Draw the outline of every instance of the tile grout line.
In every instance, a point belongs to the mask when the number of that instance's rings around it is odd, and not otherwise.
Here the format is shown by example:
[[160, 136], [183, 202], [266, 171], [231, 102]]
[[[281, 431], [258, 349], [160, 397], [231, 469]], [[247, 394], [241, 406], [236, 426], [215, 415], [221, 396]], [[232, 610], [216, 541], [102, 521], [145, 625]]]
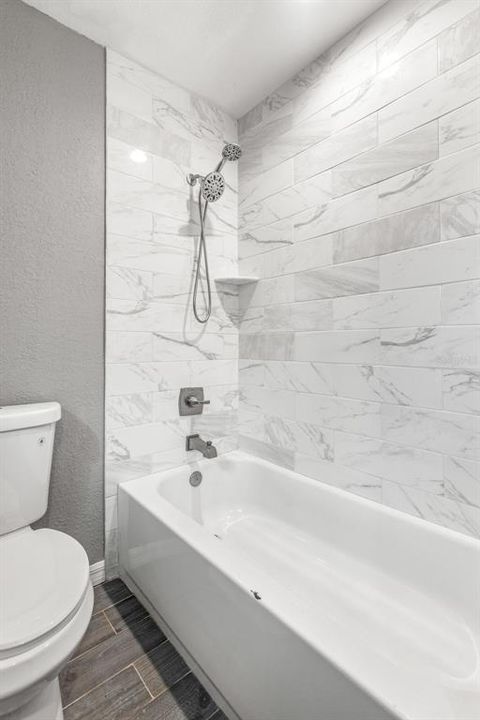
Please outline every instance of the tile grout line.
[[63, 709], [69, 708], [80, 700], [84, 698], [92, 692], [111, 680], [120, 674], [130, 666], [127, 665], [98, 684], [93, 686], [83, 693], [78, 697], [73, 700], [66, 705], [63, 705]]
[[[115, 635], [118, 635], [119, 633], [115, 628], [109, 619], [104, 609], [101, 612], [106, 620], [108, 624], [111, 628]], [[116, 606], [112, 606], [110, 607], [114, 607]]]
[[155, 697], [149, 689], [140, 673], [135, 664], [136, 663], [132, 663], [131, 668], [132, 666], [134, 670], [141, 682], [145, 688], [151, 699], [147, 704], [150, 704], [151, 700], [155, 700]]

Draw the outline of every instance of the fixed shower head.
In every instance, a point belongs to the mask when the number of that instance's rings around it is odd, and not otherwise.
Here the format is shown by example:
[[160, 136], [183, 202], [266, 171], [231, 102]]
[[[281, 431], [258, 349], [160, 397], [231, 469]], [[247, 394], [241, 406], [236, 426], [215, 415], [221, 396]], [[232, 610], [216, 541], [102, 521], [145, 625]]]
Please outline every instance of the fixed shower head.
[[222, 196], [225, 188], [225, 181], [222, 174], [217, 171], [213, 171], [201, 180], [201, 192], [204, 199], [209, 202], [215, 202]]
[[242, 154], [242, 150], [238, 144], [230, 143], [226, 143], [222, 151], [222, 157], [229, 161], [236, 161], [240, 158]]

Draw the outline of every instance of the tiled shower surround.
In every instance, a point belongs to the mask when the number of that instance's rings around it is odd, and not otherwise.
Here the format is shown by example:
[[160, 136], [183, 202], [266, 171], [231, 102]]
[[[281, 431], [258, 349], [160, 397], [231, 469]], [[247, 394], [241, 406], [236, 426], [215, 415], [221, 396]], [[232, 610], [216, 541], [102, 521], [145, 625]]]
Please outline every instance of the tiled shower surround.
[[[106, 512], [108, 573], [116, 574], [116, 484], [125, 480], [186, 462], [184, 441], [191, 428], [214, 440], [221, 453], [240, 445], [247, 451], [323, 481], [466, 533], [480, 535], [479, 420], [480, 318], [480, 55], [480, 3], [476, 0], [392, 0], [237, 123], [244, 155], [239, 165], [239, 193], [237, 202], [236, 163], [225, 166], [229, 187], [223, 198], [211, 207], [208, 241], [212, 277], [239, 273], [259, 276], [259, 283], [241, 289], [240, 304], [233, 288], [215, 285], [213, 318], [201, 329], [191, 317], [193, 250], [198, 238], [197, 211], [184, 175], [214, 169], [223, 141], [236, 141], [236, 123], [215, 107], [112, 52], [108, 52], [107, 313], [107, 433]], [[178, 418], [178, 389], [189, 384], [204, 385], [212, 404], [199, 419]], [[144, 164], [130, 159], [134, 149], [145, 152]], [[240, 378], [240, 410], [237, 418], [238, 379]]]
[[[191, 308], [192, 273], [199, 226], [196, 199], [198, 190], [189, 187], [184, 176], [190, 172], [206, 173], [214, 169], [219, 160], [224, 141], [237, 141], [237, 124], [219, 109], [112, 51], [107, 52], [107, 286], [106, 317], [107, 357], [106, 382], [106, 556], [108, 575], [114, 575], [117, 562], [116, 485], [122, 481], [186, 463], [185, 437], [195, 431], [214, 441], [219, 454], [237, 447], [238, 367], [237, 295], [227, 287], [213, 284], [213, 310], [208, 325], [199, 326], [193, 319]], [[207, 226], [210, 271], [213, 278], [230, 275], [237, 271], [237, 163], [228, 163], [225, 169], [227, 187], [220, 201], [210, 206]], [[205, 397], [212, 401], [207, 414], [193, 418], [178, 416], [178, 393], [181, 386], [205, 386]], [[188, 459], [195, 460], [202, 456], [190, 451]]]
[[239, 182], [240, 272], [262, 277], [254, 290], [243, 290], [240, 347], [240, 432], [242, 448], [309, 476], [466, 533], [480, 536], [480, 426], [480, 328], [480, 166], [479, 162], [480, 118], [480, 9], [476, 0], [392, 1], [240, 120], [240, 142], [243, 148]]

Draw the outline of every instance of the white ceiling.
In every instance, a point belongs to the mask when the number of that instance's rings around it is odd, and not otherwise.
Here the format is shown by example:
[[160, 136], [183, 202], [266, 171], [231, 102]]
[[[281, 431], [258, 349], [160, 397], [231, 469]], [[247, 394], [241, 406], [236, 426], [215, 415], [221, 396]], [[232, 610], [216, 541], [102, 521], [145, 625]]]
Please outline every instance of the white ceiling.
[[236, 118], [240, 117], [384, 3], [387, 0], [24, 0], [29, 4], [95, 41], [112, 48], [190, 90], [208, 98]]

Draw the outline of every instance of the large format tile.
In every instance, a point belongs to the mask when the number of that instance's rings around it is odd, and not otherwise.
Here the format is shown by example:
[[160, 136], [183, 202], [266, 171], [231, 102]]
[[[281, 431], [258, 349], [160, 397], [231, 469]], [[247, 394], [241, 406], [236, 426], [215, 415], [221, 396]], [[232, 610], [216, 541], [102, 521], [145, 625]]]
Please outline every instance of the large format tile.
[[336, 166], [333, 171], [333, 193], [338, 196], [366, 187], [438, 158], [438, 128], [436, 122], [431, 122], [390, 142], [382, 144], [371, 150], [357, 156], [353, 159]]
[[420, 518], [475, 537], [480, 537], [480, 510], [470, 505], [412, 488], [395, 483], [384, 481], [382, 489], [382, 502], [394, 508]]
[[470, 191], [478, 187], [480, 180], [480, 154], [477, 146], [442, 158], [432, 163], [381, 182], [378, 187], [378, 208], [381, 215], [407, 210], [413, 207]]
[[418, 246], [427, 245], [437, 242], [440, 238], [440, 216], [438, 203], [429, 204], [387, 217], [358, 225], [341, 231], [335, 234], [333, 241], [333, 255], [335, 263], [340, 263], [361, 258], [385, 254]]
[[401, 18], [394, 24], [378, 39], [378, 63], [381, 68], [387, 66], [395, 59], [405, 55], [440, 33], [474, 10], [478, 5], [477, 0], [446, 0], [440, 3], [436, 0], [427, 0], [416, 4], [411, 8], [405, 8]]
[[332, 131], [339, 130], [380, 109], [435, 77], [437, 73], [437, 46], [436, 41], [431, 41], [406, 56], [378, 73], [373, 79], [368, 80], [357, 88], [348, 92], [331, 105], [332, 115]]
[[133, 720], [137, 712], [150, 701], [151, 697], [142, 681], [133, 667], [127, 667], [114, 677], [108, 680], [67, 707], [64, 712], [65, 720]]
[[149, 653], [144, 655], [135, 662], [135, 666], [143, 681], [151, 694], [156, 697], [173, 685], [190, 671], [184, 660], [170, 643], [166, 640], [155, 648]]
[[480, 328], [471, 326], [431, 327], [432, 326], [380, 330], [380, 350], [381, 362], [385, 364], [426, 367], [479, 369], [480, 365]]
[[295, 275], [295, 297], [296, 301], [321, 299], [355, 295], [372, 292], [379, 289], [378, 258], [370, 258], [364, 260], [338, 265], [331, 267], [306, 271]]
[[375, 146], [377, 141], [377, 118], [375, 113], [347, 128], [314, 145], [298, 155], [294, 159], [295, 181], [298, 182], [336, 166], [353, 157], [369, 150]]
[[216, 705], [195, 677], [190, 673], [174, 685], [167, 691], [158, 696], [141, 711], [137, 715], [135, 720], [209, 720], [217, 709]]
[[117, 635], [106, 640], [71, 661], [66, 665], [61, 674], [61, 681], [62, 697], [64, 705], [69, 704], [118, 672], [164, 641], [165, 637], [152, 620], [148, 617], [132, 624]]
[[[443, 31], [438, 38], [439, 60], [439, 71], [443, 72], [463, 62], [472, 56], [479, 52], [478, 39], [480, 31], [480, 11], [477, 4], [477, 9], [464, 17], [456, 23]], [[475, 2], [471, 2], [471, 8], [475, 8]]]
[[476, 235], [439, 243], [429, 246], [407, 250], [400, 252], [382, 256], [379, 261], [380, 286], [382, 290], [414, 287], [471, 280], [480, 278], [480, 235]]
[[480, 57], [478, 56], [444, 74], [432, 79], [427, 86], [422, 86], [383, 108], [379, 112], [379, 140], [383, 142], [431, 121], [454, 110], [463, 105], [471, 102], [479, 97], [479, 87], [478, 80], [480, 69]]
[[441, 319], [441, 289], [437, 287], [428, 287], [402, 290], [394, 292], [384, 292], [333, 299], [333, 329], [345, 330], [354, 329], [405, 327], [418, 323], [424, 325], [433, 325], [439, 323]]
[[97, 613], [131, 596], [131, 593], [127, 586], [119, 578], [97, 585], [94, 589], [94, 601], [93, 614]]

